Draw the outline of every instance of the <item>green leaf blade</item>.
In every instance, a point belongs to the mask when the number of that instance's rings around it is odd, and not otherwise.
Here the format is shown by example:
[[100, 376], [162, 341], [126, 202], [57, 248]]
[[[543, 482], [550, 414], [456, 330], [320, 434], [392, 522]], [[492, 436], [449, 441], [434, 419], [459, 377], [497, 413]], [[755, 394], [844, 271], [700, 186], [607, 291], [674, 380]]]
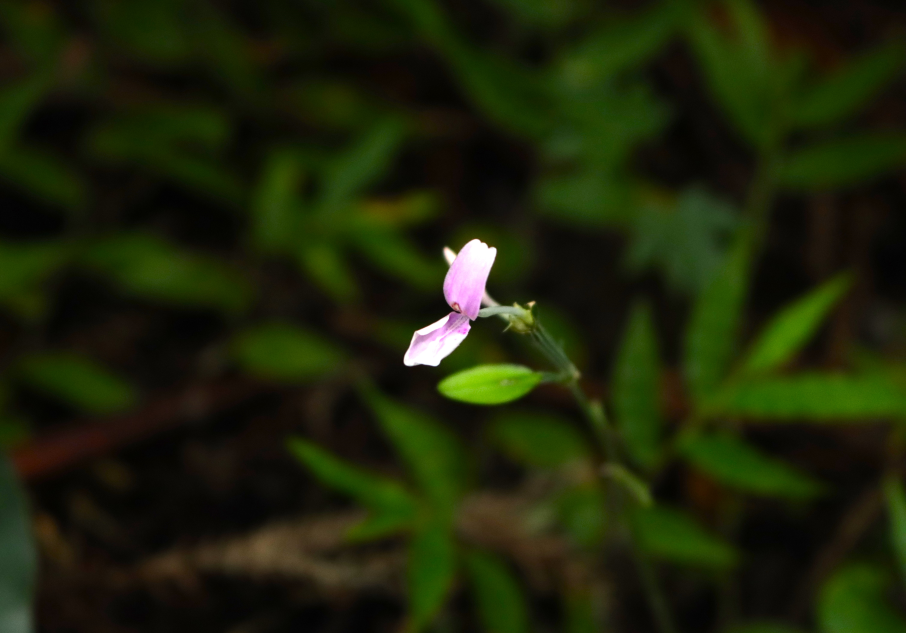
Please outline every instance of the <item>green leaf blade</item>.
[[629, 452], [638, 463], [646, 467], [653, 466], [659, 455], [663, 422], [660, 410], [660, 359], [650, 310], [647, 305], [639, 304], [634, 307], [618, 354], [613, 376], [613, 399], [616, 422]]
[[345, 355], [334, 345], [315, 332], [293, 325], [277, 323], [260, 325], [240, 333], [234, 340], [232, 346], [233, 356], [246, 371], [266, 379], [287, 382], [307, 382], [321, 377], [337, 370], [345, 360]]
[[906, 162], [906, 138], [902, 134], [893, 133], [889, 134], [866, 134], [859, 136], [828, 141], [803, 148], [791, 153], [780, 167], [777, 175], [779, 183], [786, 188], [799, 191], [823, 190], [855, 186], [877, 178], [903, 166]]
[[900, 567], [901, 581], [906, 583], [906, 493], [901, 482], [897, 478], [889, 477], [884, 485], [884, 491], [889, 519], [891, 544]]
[[813, 335], [832, 309], [839, 301], [851, 285], [850, 277], [845, 275], [833, 279], [782, 310], [764, 329], [743, 364], [743, 371], [748, 374], [754, 374], [768, 372], [781, 366], [793, 357]]
[[573, 463], [590, 460], [590, 454], [585, 440], [569, 422], [555, 416], [531, 412], [501, 414], [489, 428], [490, 438], [511, 457], [522, 463], [538, 468], [554, 468]]
[[525, 396], [542, 381], [543, 375], [523, 366], [507, 364], [483, 365], [458, 372], [442, 380], [438, 385], [439, 392], [448, 398], [472, 404], [491, 405], [507, 403]]
[[410, 543], [408, 567], [408, 585], [410, 617], [408, 632], [415, 633], [421, 631], [428, 625], [443, 606], [452, 588], [456, 573], [456, 549], [452, 534], [445, 525], [431, 522], [419, 529]]
[[823, 490], [821, 484], [790, 466], [763, 453], [740, 439], [728, 434], [713, 435], [692, 435], [685, 438], [679, 443], [680, 453], [696, 467], [721, 482], [744, 491], [762, 495], [798, 499], [812, 498]]
[[33, 387], [76, 408], [91, 414], [105, 415], [123, 411], [134, 405], [138, 396], [130, 384], [90, 359], [79, 355], [66, 353], [45, 353], [25, 356], [19, 363], [16, 370], [18, 378]]
[[466, 557], [466, 567], [484, 630], [488, 633], [527, 633], [530, 629], [527, 603], [522, 589], [506, 565], [495, 557], [482, 552], [472, 551]]
[[632, 514], [632, 522], [640, 547], [651, 556], [681, 564], [723, 569], [736, 565], [738, 556], [734, 549], [724, 542], [707, 532], [685, 513], [660, 506], [649, 508], [639, 508]]
[[820, 591], [817, 607], [817, 619], [821, 633], [906, 633], [906, 622], [887, 602], [885, 596], [889, 582], [884, 573], [877, 568], [866, 564], [852, 564], [836, 572]]

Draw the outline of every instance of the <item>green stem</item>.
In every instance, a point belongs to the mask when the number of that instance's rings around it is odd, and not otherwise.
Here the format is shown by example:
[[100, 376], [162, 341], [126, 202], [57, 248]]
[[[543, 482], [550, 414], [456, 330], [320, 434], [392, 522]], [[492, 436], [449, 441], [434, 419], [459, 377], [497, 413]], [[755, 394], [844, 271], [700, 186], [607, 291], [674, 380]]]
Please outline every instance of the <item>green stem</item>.
[[[554, 340], [538, 321], [530, 334], [533, 340], [540, 350], [554, 366], [559, 374], [567, 377], [563, 384], [569, 389], [590, 425], [608, 463], [623, 467], [615, 438], [604, 408], [600, 403], [589, 399], [579, 385], [581, 374], [565, 353], [561, 345]], [[628, 533], [632, 553], [637, 565], [640, 578], [659, 633], [676, 633], [677, 629], [674, 624], [666, 601], [658, 584], [653, 566], [648, 558], [638, 547], [637, 538], [630, 524]]]

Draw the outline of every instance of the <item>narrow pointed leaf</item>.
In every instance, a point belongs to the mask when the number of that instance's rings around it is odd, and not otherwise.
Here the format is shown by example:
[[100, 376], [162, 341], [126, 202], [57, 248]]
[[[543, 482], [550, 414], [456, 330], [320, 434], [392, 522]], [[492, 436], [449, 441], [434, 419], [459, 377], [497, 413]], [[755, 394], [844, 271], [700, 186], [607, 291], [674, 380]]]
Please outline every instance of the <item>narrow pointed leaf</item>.
[[527, 465], [543, 468], [553, 468], [590, 459], [590, 455], [586, 441], [570, 422], [552, 415], [530, 412], [504, 414], [496, 419], [489, 430], [490, 437], [508, 456]]
[[389, 514], [398, 517], [406, 517], [411, 520], [415, 514], [416, 503], [412, 496], [396, 481], [368, 472], [337, 458], [327, 451], [308, 441], [300, 438], [293, 438], [288, 441], [288, 447], [294, 456], [312, 472], [322, 483], [350, 496], [360, 503], [382, 515]]
[[749, 353], [743, 364], [743, 371], [749, 374], [768, 372], [781, 366], [792, 358], [809, 341], [851, 284], [849, 276], [840, 276], [828, 282], [782, 310], [764, 329]]
[[493, 405], [506, 403], [520, 398], [528, 394], [541, 382], [543, 375], [524, 366], [507, 364], [498, 365], [482, 365], [458, 372], [442, 380], [437, 386], [441, 394], [451, 399], [474, 404]]
[[884, 491], [886, 499], [891, 543], [900, 568], [901, 582], [906, 582], [906, 494], [899, 479], [892, 477], [885, 482]]
[[298, 238], [300, 204], [299, 191], [303, 178], [302, 166], [295, 153], [290, 151], [280, 151], [272, 154], [267, 160], [254, 193], [251, 207], [252, 223], [252, 235], [255, 247], [265, 252], [290, 251]]
[[468, 573], [472, 591], [483, 628], [486, 633], [528, 633], [530, 629], [526, 599], [522, 589], [504, 562], [489, 554], [473, 551], [466, 556], [466, 569]]
[[25, 495], [9, 460], [0, 452], [0, 570], [0, 631], [7, 633], [33, 633], [32, 603], [38, 562]]
[[790, 116], [794, 125], [801, 128], [817, 128], [841, 122], [867, 105], [887, 86], [902, 74], [906, 60], [906, 49], [901, 42], [893, 42], [882, 46], [850, 62], [804, 91], [794, 104]]
[[761, 495], [799, 499], [812, 497], [822, 492], [821, 484], [805, 474], [779, 460], [770, 457], [738, 438], [729, 434], [709, 435], [689, 435], [678, 444], [679, 452], [694, 466], [723, 483], [740, 490]]
[[779, 183], [789, 189], [805, 191], [830, 189], [853, 186], [870, 181], [900, 168], [906, 165], [906, 136], [895, 133], [882, 134], [866, 134], [859, 136], [828, 141], [802, 148], [791, 153], [780, 167], [778, 174]]
[[727, 376], [729, 365], [736, 349], [744, 302], [748, 285], [749, 257], [748, 243], [741, 239], [729, 254], [722, 268], [696, 301], [686, 330], [684, 368], [687, 381], [696, 400], [702, 401], [715, 391]]
[[238, 334], [232, 345], [233, 356], [246, 371], [263, 378], [288, 382], [305, 382], [321, 377], [336, 370], [345, 359], [345, 355], [335, 346], [318, 333], [300, 327], [287, 324], [272, 323], [261, 325]]
[[634, 307], [618, 354], [613, 376], [613, 399], [616, 422], [629, 453], [639, 464], [648, 467], [653, 465], [659, 455], [663, 421], [660, 409], [660, 361], [654, 329], [649, 308], [640, 303]]
[[640, 547], [651, 556], [676, 563], [697, 566], [720, 568], [732, 567], [737, 561], [738, 556], [732, 547], [706, 531], [695, 521], [683, 512], [659, 506], [649, 508], [639, 508], [632, 514], [632, 523]]
[[821, 633], [906, 633], [906, 623], [900, 614], [888, 604], [886, 594], [890, 582], [882, 570], [867, 564], [852, 564], [836, 572], [820, 591], [817, 607], [817, 620]]
[[408, 632], [415, 633], [424, 630], [443, 606], [452, 588], [456, 573], [456, 553], [452, 532], [442, 523], [429, 523], [416, 532], [410, 544], [408, 567], [408, 586], [410, 617]]
[[367, 402], [376, 415], [383, 431], [406, 463], [420, 489], [425, 493], [436, 511], [446, 516], [451, 516], [464, 487], [466, 478], [465, 455], [459, 440], [447, 429], [421, 412], [404, 406], [390, 399], [371, 387], [363, 387], [363, 393]]
[[884, 376], [851, 376], [836, 374], [806, 373], [788, 377], [756, 379], [731, 385], [705, 406], [710, 414], [766, 420], [797, 420], [829, 423], [836, 422], [867, 421], [887, 417], [903, 417], [906, 413], [906, 394]]
[[135, 391], [129, 383], [115, 375], [89, 358], [73, 354], [61, 353], [27, 355], [18, 364], [16, 373], [19, 379], [34, 388], [85, 412], [99, 415], [108, 414], [124, 410], [132, 406], [137, 398]]

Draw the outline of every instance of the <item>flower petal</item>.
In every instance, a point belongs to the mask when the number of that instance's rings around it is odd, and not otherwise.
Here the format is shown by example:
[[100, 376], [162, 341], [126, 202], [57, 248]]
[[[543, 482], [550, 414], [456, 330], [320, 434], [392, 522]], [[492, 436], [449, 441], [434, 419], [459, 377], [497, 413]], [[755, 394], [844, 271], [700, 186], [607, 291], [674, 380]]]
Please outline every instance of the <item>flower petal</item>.
[[479, 240], [475, 239], [466, 244], [460, 251], [450, 266], [444, 282], [444, 294], [448, 303], [453, 309], [466, 315], [470, 320], [475, 320], [478, 316], [488, 277], [496, 256], [496, 248], [490, 247]]
[[468, 316], [454, 312], [436, 322], [415, 332], [409, 347], [404, 357], [404, 364], [408, 366], [423, 365], [438, 366], [441, 360], [447, 356], [463, 341], [471, 327]]

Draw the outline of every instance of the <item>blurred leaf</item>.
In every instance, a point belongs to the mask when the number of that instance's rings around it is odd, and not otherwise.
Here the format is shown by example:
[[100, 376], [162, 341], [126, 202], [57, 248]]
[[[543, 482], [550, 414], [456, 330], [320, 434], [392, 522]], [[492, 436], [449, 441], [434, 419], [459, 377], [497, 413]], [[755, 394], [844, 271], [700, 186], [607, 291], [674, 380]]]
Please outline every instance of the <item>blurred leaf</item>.
[[749, 257], [748, 240], [740, 239], [737, 245], [729, 252], [721, 269], [695, 302], [685, 334], [685, 350], [684, 367], [687, 381], [696, 400], [700, 402], [712, 393], [724, 380], [735, 351], [748, 283]]
[[822, 492], [822, 485], [814, 479], [781, 461], [765, 455], [759, 450], [735, 436], [724, 434], [693, 434], [682, 438], [678, 445], [680, 453], [695, 467], [725, 484], [747, 492], [763, 495], [799, 499], [810, 498]]
[[295, 457], [304, 465], [324, 484], [348, 495], [373, 511], [379, 516], [391, 516], [410, 521], [414, 519], [416, 512], [416, 503], [413, 497], [396, 481], [368, 472], [337, 458], [327, 451], [312, 443], [300, 438], [291, 438], [288, 442], [288, 447]]
[[335, 158], [326, 170], [319, 206], [320, 213], [332, 213], [344, 210], [345, 206], [351, 204], [354, 197], [386, 172], [395, 158], [399, 148], [405, 137], [406, 127], [397, 119], [389, 119], [380, 123], [370, 130], [351, 147]]
[[299, 215], [301, 204], [299, 190], [303, 180], [304, 172], [295, 152], [289, 151], [274, 151], [268, 157], [254, 194], [251, 206], [252, 224], [251, 233], [255, 246], [263, 252], [278, 252], [290, 250], [296, 244], [299, 227]]
[[768, 622], [759, 622], [733, 626], [725, 633], [805, 633], [802, 629], [796, 628], [785, 624]]
[[743, 371], [748, 374], [764, 373], [779, 368], [793, 357], [807, 343], [824, 321], [831, 310], [838, 302], [851, 285], [851, 278], [846, 275], [836, 277], [785, 308], [770, 321], [752, 347], [743, 364]]
[[196, 54], [207, 63], [213, 76], [234, 92], [244, 97], [254, 99], [261, 90], [260, 71], [254, 63], [251, 47], [244, 33], [232, 24], [217, 7], [215, 3], [202, 1], [186, 4], [193, 14], [191, 34]]
[[65, 37], [56, 8], [52, 5], [29, 2], [0, 2], [0, 19], [3, 27], [4, 35], [12, 48], [31, 61], [41, 64], [53, 64]]
[[315, 283], [339, 302], [347, 302], [356, 298], [359, 293], [354, 277], [338, 249], [331, 244], [323, 243], [302, 244], [295, 254], [300, 266], [312, 279]]
[[522, 463], [539, 468], [554, 468], [577, 462], [589, 461], [590, 455], [585, 438], [566, 420], [547, 414], [526, 411], [505, 413], [495, 419], [488, 432], [493, 441], [510, 457]]
[[386, 510], [371, 514], [346, 532], [346, 538], [353, 542], [365, 542], [384, 538], [411, 529], [414, 519], [414, 511], [399, 512], [395, 510]]
[[570, 85], [588, 85], [606, 81], [619, 72], [634, 69], [655, 55], [676, 32], [683, 14], [684, 3], [670, 0], [662, 0], [649, 9], [630, 16], [613, 20], [604, 28], [596, 31], [565, 55], [558, 70]]
[[590, 591], [573, 588], [567, 588], [567, 592], [564, 598], [565, 633], [598, 633], [605, 629], [596, 612], [597, 610]]
[[524, 366], [508, 364], [482, 365], [456, 373], [443, 379], [438, 385], [439, 392], [448, 398], [473, 404], [493, 405], [506, 403], [520, 398], [532, 391], [542, 381], [543, 375]]
[[37, 287], [67, 262], [70, 250], [66, 244], [55, 242], [29, 243], [17, 243], [0, 241], [0, 301], [14, 298]]
[[559, 519], [572, 542], [585, 549], [592, 550], [600, 547], [605, 534], [607, 523], [606, 501], [603, 490], [600, 486], [593, 482], [578, 485], [567, 489], [556, 499], [557, 513]]
[[6, 153], [10, 150], [20, 131], [26, 119], [33, 111], [50, 86], [50, 75], [46, 73], [35, 73], [24, 80], [4, 87], [0, 91], [0, 151]]
[[890, 523], [890, 539], [900, 569], [901, 581], [906, 581], [906, 494], [900, 481], [894, 477], [889, 477], [884, 483], [884, 493], [886, 498], [888, 515]]
[[0, 178], [12, 185], [34, 196], [43, 202], [71, 210], [77, 210], [84, 206], [87, 194], [80, 175], [55, 156], [33, 147], [17, 146], [5, 151], [0, 151]]
[[231, 351], [243, 369], [259, 377], [289, 382], [303, 382], [318, 378], [336, 370], [344, 360], [344, 355], [336, 346], [324, 339], [321, 335], [300, 327], [287, 324], [272, 323], [260, 325], [240, 333], [233, 342]]
[[374, 95], [366, 94], [360, 87], [341, 79], [304, 77], [292, 84], [288, 91], [288, 96], [292, 101], [293, 111], [310, 124], [321, 129], [336, 129], [342, 131], [361, 131], [372, 127], [389, 114], [390, 108], [377, 100]]
[[446, 268], [439, 259], [426, 259], [408, 239], [392, 228], [383, 228], [367, 222], [350, 235], [356, 246], [376, 267], [384, 272], [407, 282], [413, 286], [424, 290], [439, 287], [442, 283]]
[[876, 178], [906, 165], [906, 137], [896, 133], [870, 134], [828, 141], [803, 148], [790, 154], [780, 168], [778, 175], [780, 184], [790, 189], [801, 190], [829, 189], [856, 185]]
[[689, 37], [700, 66], [704, 72], [709, 89], [732, 123], [744, 138], [757, 147], [766, 147], [774, 141], [775, 127], [772, 118], [773, 92], [771, 66], [764, 28], [756, 9], [748, 2], [727, 2], [733, 21], [733, 35], [729, 37], [720, 31], [710, 16], [711, 5], [699, 4], [695, 17], [687, 21]]
[[447, 429], [418, 411], [401, 405], [386, 397], [372, 387], [363, 387], [363, 394], [367, 402], [376, 415], [383, 431], [407, 464], [419, 487], [427, 496], [440, 516], [452, 516], [466, 482], [466, 457], [459, 440]]
[[636, 462], [651, 468], [659, 455], [663, 422], [660, 410], [660, 359], [649, 307], [645, 304], [638, 303], [633, 308], [628, 326], [623, 337], [613, 373], [613, 403], [616, 422], [627, 449]]
[[506, 12], [507, 16], [514, 18], [527, 25], [547, 30], [560, 28], [564, 26], [582, 12], [587, 3], [582, 0], [493, 0], [493, 2]]
[[623, 490], [627, 492], [633, 501], [644, 507], [648, 507], [653, 504], [653, 500], [650, 489], [647, 483], [638, 476], [628, 469], [620, 464], [614, 463], [609, 463], [602, 467], [602, 475], [610, 479], [620, 485]]
[[409, 625], [406, 630], [410, 633], [416, 633], [424, 629], [431, 621], [443, 605], [452, 588], [456, 573], [456, 552], [452, 534], [445, 524], [429, 523], [416, 532], [410, 544], [408, 568], [408, 586], [410, 617]]
[[17, 367], [17, 376], [29, 385], [76, 408], [92, 414], [102, 415], [113, 413], [127, 409], [136, 402], [136, 394], [131, 385], [94, 362], [90, 359], [74, 354], [60, 353], [29, 354], [20, 360]]
[[392, 227], [419, 225], [437, 217], [440, 210], [440, 202], [436, 193], [425, 191], [415, 191], [394, 197], [386, 198], [371, 198], [364, 200], [360, 203], [361, 216], [372, 222]]
[[528, 606], [522, 589], [505, 563], [492, 555], [476, 551], [472, 551], [467, 554], [465, 562], [482, 627], [488, 633], [526, 633], [530, 632]]
[[179, 0], [132, 0], [128, 2], [119, 2], [115, 0], [95, 0], [92, 5], [95, 20], [99, 22], [108, 37], [139, 60], [156, 65], [173, 65], [186, 62], [192, 51], [192, 42], [185, 26], [187, 16], [183, 10], [184, 3]]
[[30, 425], [27, 421], [18, 417], [6, 416], [5, 414], [0, 420], [0, 452], [18, 447], [29, 439], [31, 435]]
[[706, 405], [707, 414], [769, 420], [798, 420], [820, 422], [850, 422], [882, 417], [903, 417], [906, 412], [906, 395], [885, 376], [850, 376], [837, 374], [806, 373], [782, 378], [754, 379], [729, 386]]
[[836, 572], [821, 590], [817, 607], [817, 617], [819, 629], [822, 633], [906, 633], [906, 623], [898, 613], [888, 605], [885, 596], [889, 582], [884, 573], [871, 565], [863, 564], [851, 564]]
[[876, 98], [884, 88], [901, 75], [906, 61], [906, 50], [902, 42], [896, 41], [877, 47], [872, 51], [848, 62], [845, 66], [814, 84], [804, 91], [795, 103], [789, 116], [793, 124], [801, 128], [816, 128], [837, 123], [856, 113]]
[[659, 266], [672, 290], [694, 295], [707, 286], [724, 260], [729, 239], [739, 223], [737, 214], [733, 206], [700, 188], [694, 187], [684, 191], [671, 209], [652, 205], [642, 208], [635, 219], [632, 244], [627, 256], [628, 266], [635, 271], [651, 267]]
[[32, 528], [24, 492], [8, 459], [0, 452], [0, 568], [3, 572], [0, 576], [0, 631], [7, 633], [33, 633], [32, 601], [37, 575], [38, 559], [32, 536]]
[[592, 170], [585, 172], [560, 176], [549, 176], [541, 179], [534, 192], [535, 202], [542, 214], [550, 218], [581, 229], [605, 227], [625, 223], [634, 217], [633, 212], [635, 208], [631, 186], [624, 179], [620, 179]]
[[213, 258], [185, 252], [151, 235], [135, 234], [123, 234], [93, 241], [80, 258], [86, 266], [107, 276], [128, 292], [140, 297], [194, 307], [218, 308], [230, 312], [242, 311], [252, 299], [252, 289], [244, 277], [234, 270]]
[[654, 557], [686, 565], [722, 568], [735, 566], [738, 557], [732, 547], [704, 530], [691, 518], [681, 511], [658, 506], [649, 508], [637, 508], [632, 515], [632, 520], [639, 545], [643, 550]]

